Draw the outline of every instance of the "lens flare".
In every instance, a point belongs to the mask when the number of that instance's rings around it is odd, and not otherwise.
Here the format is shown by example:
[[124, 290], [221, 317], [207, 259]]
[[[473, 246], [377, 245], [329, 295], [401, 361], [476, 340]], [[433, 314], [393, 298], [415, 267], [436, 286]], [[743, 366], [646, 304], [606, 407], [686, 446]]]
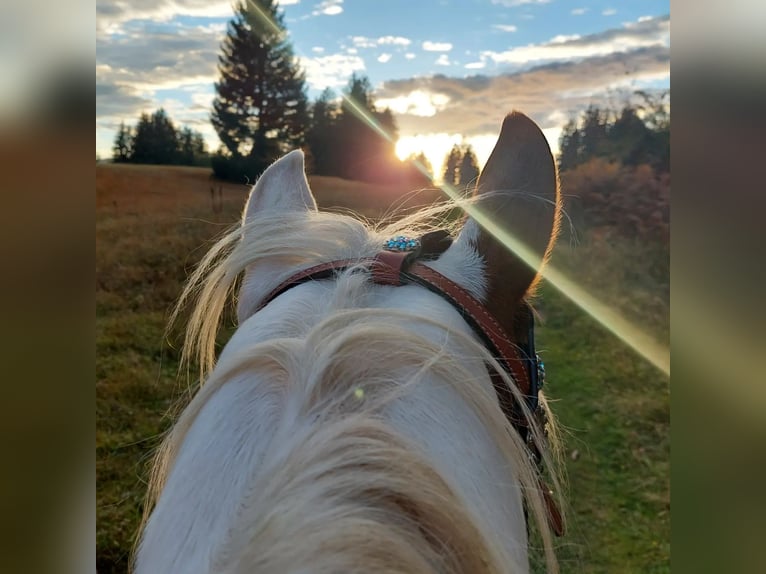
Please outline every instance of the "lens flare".
[[[559, 291], [668, 377], [670, 370], [670, 356], [669, 349], [631, 323], [614, 310], [596, 299], [561, 272], [547, 264], [541, 274]], [[511, 234], [502, 228], [474, 204], [465, 204], [464, 209], [477, 223], [533, 268], [540, 268], [541, 259]], [[394, 139], [375, 119], [365, 108], [348, 95], [342, 95], [351, 111], [374, 131], [389, 142], [396, 144]], [[285, 30], [251, 0], [247, 2], [267, 27], [279, 34], [286, 34]], [[455, 187], [447, 183], [442, 183], [439, 187], [450, 199], [459, 200], [461, 196]], [[414, 165], [425, 177], [431, 177], [427, 169], [421, 162], [415, 161]]]

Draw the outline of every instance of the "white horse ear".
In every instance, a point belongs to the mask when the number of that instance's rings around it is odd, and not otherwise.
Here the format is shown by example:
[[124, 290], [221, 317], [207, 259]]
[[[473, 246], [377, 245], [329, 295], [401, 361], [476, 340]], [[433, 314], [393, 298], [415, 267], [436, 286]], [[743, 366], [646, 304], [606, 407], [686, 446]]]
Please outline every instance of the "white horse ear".
[[[318, 210], [305, 174], [304, 155], [301, 150], [294, 150], [282, 157], [267, 168], [255, 184], [250, 194], [243, 216], [243, 225], [253, 221], [256, 216], [267, 213], [277, 214], [290, 213], [305, 213]], [[251, 267], [247, 268], [238, 296], [237, 311], [239, 322], [243, 321], [253, 313], [261, 297], [267, 293], [273, 277], [279, 274], [282, 269], [269, 262], [260, 263], [257, 274]], [[247, 227], [243, 233], [243, 239], [247, 241]]]
[[299, 149], [290, 152], [269, 166], [260, 177], [251, 191], [243, 217], [243, 223], [250, 222], [255, 215], [269, 211], [279, 212], [298, 211], [316, 211], [317, 207], [305, 174], [304, 153]]

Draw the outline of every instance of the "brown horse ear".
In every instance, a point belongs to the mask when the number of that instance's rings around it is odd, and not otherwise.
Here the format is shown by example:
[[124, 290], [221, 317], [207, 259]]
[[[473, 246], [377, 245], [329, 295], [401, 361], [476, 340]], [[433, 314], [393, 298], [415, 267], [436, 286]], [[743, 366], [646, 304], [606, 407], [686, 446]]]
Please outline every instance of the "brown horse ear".
[[[513, 317], [520, 302], [534, 287], [539, 278], [539, 272], [549, 256], [557, 236], [560, 214], [560, 199], [556, 166], [546, 139], [539, 127], [525, 115], [515, 111], [505, 117], [497, 143], [480, 175], [475, 192], [478, 202], [474, 205], [480, 215], [470, 224], [469, 239], [484, 260], [487, 290], [485, 301], [488, 308], [510, 331]], [[509, 238], [508, 245], [498, 239], [495, 233]]]

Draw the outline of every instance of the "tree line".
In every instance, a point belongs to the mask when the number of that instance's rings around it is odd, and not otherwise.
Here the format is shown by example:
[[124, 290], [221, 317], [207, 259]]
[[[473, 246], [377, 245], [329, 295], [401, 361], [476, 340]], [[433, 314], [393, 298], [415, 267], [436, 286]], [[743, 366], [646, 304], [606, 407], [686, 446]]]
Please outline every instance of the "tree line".
[[[304, 73], [299, 66], [287, 37], [282, 16], [273, 0], [238, 3], [222, 44], [218, 64], [219, 78], [210, 119], [222, 145], [209, 159], [215, 177], [242, 182], [254, 179], [272, 162], [286, 152], [300, 146], [306, 151], [309, 170], [313, 173], [367, 181], [389, 182], [406, 180], [410, 183], [430, 183], [432, 168], [422, 154], [402, 163], [396, 158], [395, 151], [398, 130], [391, 109], [377, 109], [369, 78], [353, 74], [340, 98], [327, 89], [313, 102], [308, 102]], [[189, 145], [188, 131], [176, 132], [164, 111], [160, 110], [149, 116], [143, 113], [136, 129], [122, 124], [115, 138], [113, 160], [147, 163], [186, 163], [190, 157], [194, 162], [203, 157], [200, 134], [193, 134]]]
[[[187, 128], [177, 131], [164, 110], [142, 115], [135, 129], [121, 125], [115, 138], [114, 160], [143, 163], [209, 164], [217, 178], [240, 182], [252, 181], [272, 162], [291, 149], [303, 147], [310, 173], [376, 182], [406, 182], [412, 185], [430, 185], [433, 169], [421, 153], [401, 163], [394, 153], [399, 128], [390, 109], [378, 109], [369, 79], [353, 73], [340, 98], [328, 88], [313, 103], [308, 100], [304, 72], [300, 67], [287, 36], [282, 14], [274, 0], [239, 0], [221, 46], [211, 120], [222, 146], [213, 154], [208, 155], [201, 134]], [[560, 138], [559, 166], [562, 171], [571, 170], [595, 157], [616, 161], [623, 165], [650, 165], [659, 172], [669, 171], [669, 110], [664, 98], [640, 92], [642, 103], [627, 105], [618, 112], [592, 107], [567, 123]], [[441, 174], [445, 182], [463, 188], [474, 182], [479, 172], [476, 155], [469, 145], [454, 145], [445, 159]]]
[[639, 103], [628, 102], [619, 110], [591, 106], [577, 118], [573, 118], [565, 125], [559, 140], [559, 168], [564, 171], [575, 168], [593, 158], [601, 158], [627, 166], [649, 165], [658, 173], [669, 173], [670, 125], [670, 116], [667, 91], [658, 95], [640, 91], [635, 94]]
[[632, 102], [624, 103], [621, 109], [591, 107], [568, 122], [560, 137], [560, 153], [558, 157], [562, 187], [567, 193], [565, 204], [570, 218], [578, 228], [596, 230], [603, 236], [619, 236], [667, 246], [669, 240], [670, 168], [669, 163], [670, 113], [666, 94], [650, 94], [637, 91]]
[[116, 135], [113, 148], [113, 161], [123, 163], [167, 164], [174, 165], [210, 165], [210, 159], [202, 134], [188, 127], [176, 128], [164, 109], [160, 108], [152, 114], [142, 113], [134, 127], [121, 123]]

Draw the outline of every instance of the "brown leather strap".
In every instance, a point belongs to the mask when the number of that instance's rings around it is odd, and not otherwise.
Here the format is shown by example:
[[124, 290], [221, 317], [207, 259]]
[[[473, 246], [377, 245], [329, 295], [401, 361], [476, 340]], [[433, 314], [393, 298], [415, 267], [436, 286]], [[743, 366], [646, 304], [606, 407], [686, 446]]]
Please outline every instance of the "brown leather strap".
[[[449, 300], [476, 332], [482, 336], [490, 350], [512, 376], [521, 394], [529, 395], [531, 385], [522, 355], [501, 326], [487, 309], [464, 289], [443, 275], [413, 258], [411, 253], [382, 251], [372, 258], [335, 260], [310, 267], [291, 276], [271, 291], [259, 306], [258, 310], [292, 287], [310, 280], [330, 279], [335, 273], [357, 266], [370, 270], [374, 284], [397, 286], [416, 283]], [[527, 418], [519, 412], [511, 390], [499, 374], [493, 371], [491, 378], [502, 410], [519, 431], [526, 430], [529, 424]], [[555, 533], [560, 536], [564, 532], [562, 516], [548, 486], [540, 479], [539, 483], [547, 510], [549, 522]], [[443, 241], [442, 237], [435, 237], [435, 241]]]
[[[530, 390], [530, 384], [524, 362], [516, 346], [509, 338], [503, 329], [487, 309], [464, 289], [443, 275], [420, 262], [416, 262], [406, 271], [406, 275], [417, 278], [419, 283], [427, 287], [431, 287], [439, 293], [449, 298], [454, 305], [462, 309], [464, 317], [469, 318], [473, 323], [486, 337], [499, 355], [495, 357], [503, 364], [507, 366], [522, 394], [527, 395]], [[510, 396], [510, 403], [514, 401]], [[506, 387], [504, 382], [501, 387]]]
[[[398, 286], [408, 283], [415, 282], [450, 300], [453, 305], [460, 309], [463, 315], [479, 333], [483, 334], [497, 356], [496, 357], [510, 372], [522, 394], [527, 395], [530, 391], [530, 383], [522, 357], [503, 329], [485, 307], [464, 289], [440, 273], [418, 261], [407, 266], [409, 253], [381, 251], [372, 259], [345, 259], [323, 263], [303, 270], [293, 275], [272, 290], [257, 309], [259, 310], [288, 289], [307, 280], [317, 280], [329, 278], [335, 273], [357, 265], [370, 268], [374, 284]], [[504, 411], [507, 415], [515, 402], [511, 392], [501, 378], [495, 374], [492, 380]], [[514, 416], [514, 421], [526, 426], [525, 417]]]
[[559, 508], [553, 496], [553, 492], [547, 485], [543, 479], [539, 479], [539, 484], [543, 497], [547, 512], [548, 522], [554, 532], [558, 536], [562, 536], [565, 532], [563, 517]]
[[369, 260], [347, 259], [322, 263], [297, 272], [281, 283], [266, 296], [255, 310], [256, 313], [290, 288], [310, 280], [317, 280], [329, 278], [336, 272], [344, 270], [353, 265], [359, 264], [362, 265]]

